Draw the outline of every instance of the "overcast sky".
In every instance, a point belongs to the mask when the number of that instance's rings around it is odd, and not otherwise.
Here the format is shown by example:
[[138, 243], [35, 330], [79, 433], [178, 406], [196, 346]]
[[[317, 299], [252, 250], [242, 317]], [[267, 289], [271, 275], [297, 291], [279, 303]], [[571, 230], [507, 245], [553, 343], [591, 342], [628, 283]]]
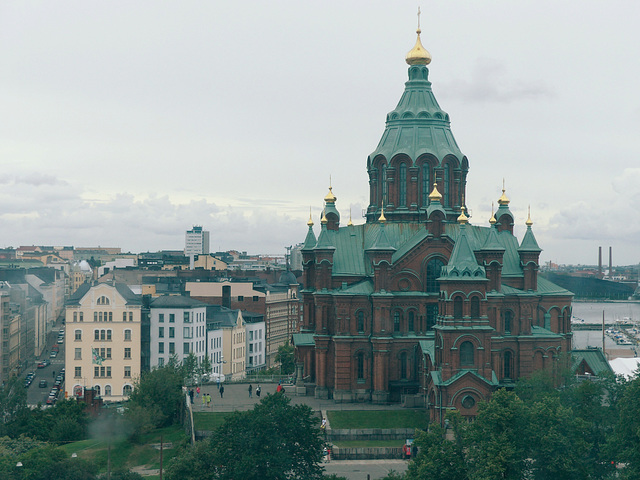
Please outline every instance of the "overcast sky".
[[[0, 246], [32, 245], [119, 246], [133, 252], [184, 248], [184, 232], [196, 223], [211, 231], [212, 250], [238, 249], [256, 253], [283, 253], [284, 247], [304, 240], [310, 205], [316, 222], [331, 177], [342, 219], [363, 222], [362, 211], [368, 203], [367, 156], [375, 149], [384, 129], [385, 115], [396, 107], [408, 75], [404, 57], [415, 41], [417, 1], [378, 1], [107, 1], [2, 1], [0, 9]], [[503, 177], [516, 221], [516, 235], [522, 239], [528, 204], [544, 262], [596, 264], [598, 246], [613, 247], [615, 265], [640, 263], [640, 133], [640, 3], [629, 1], [438, 1], [422, 2], [422, 43], [431, 52], [430, 79], [439, 104], [451, 117], [453, 134], [470, 163], [466, 198], [474, 224], [487, 226], [492, 204], [500, 197]]]

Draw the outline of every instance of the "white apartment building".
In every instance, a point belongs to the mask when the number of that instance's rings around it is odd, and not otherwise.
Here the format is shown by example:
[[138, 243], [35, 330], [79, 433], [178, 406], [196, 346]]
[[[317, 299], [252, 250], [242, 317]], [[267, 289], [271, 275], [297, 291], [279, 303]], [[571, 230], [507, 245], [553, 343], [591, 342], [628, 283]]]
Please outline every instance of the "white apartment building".
[[258, 322], [245, 322], [246, 339], [247, 349], [246, 370], [249, 372], [266, 368], [265, 339], [266, 333], [264, 320]]
[[192, 257], [196, 255], [206, 254], [210, 253], [210, 231], [204, 231], [202, 226], [193, 226], [192, 230], [186, 231], [185, 242], [185, 256]]
[[140, 374], [141, 352], [141, 313], [142, 305], [140, 296], [135, 294], [124, 284], [111, 284], [105, 283], [93, 285], [86, 283], [79, 287], [67, 302], [65, 315], [66, 321], [65, 356], [65, 395], [83, 396], [85, 388], [92, 388], [106, 401], [118, 401], [128, 398], [133, 389], [134, 381]]
[[154, 299], [150, 304], [150, 368], [163, 367], [174, 355], [181, 363], [192, 351], [196, 356], [201, 363], [206, 353], [207, 331], [206, 315], [207, 305], [204, 303], [185, 296], [175, 295], [164, 295]]

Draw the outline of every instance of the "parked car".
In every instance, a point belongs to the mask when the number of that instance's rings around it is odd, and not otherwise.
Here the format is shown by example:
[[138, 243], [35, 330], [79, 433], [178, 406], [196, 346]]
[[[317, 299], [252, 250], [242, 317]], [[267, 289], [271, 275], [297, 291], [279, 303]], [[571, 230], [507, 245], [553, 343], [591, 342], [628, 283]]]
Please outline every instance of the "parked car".
[[58, 351], [54, 350], [53, 349], [50, 353], [50, 358], [56, 358], [58, 353]]
[[58, 344], [63, 344], [64, 342], [64, 337], [59, 337], [57, 341]]
[[44, 388], [48, 387], [48, 383], [47, 380], [43, 379], [39, 381], [39, 388]]
[[52, 350], [55, 351], [59, 351], [59, 347], [58, 344], [55, 344], [52, 346]]
[[46, 359], [41, 361], [37, 364], [37, 368], [44, 368], [50, 365], [50, 361]]

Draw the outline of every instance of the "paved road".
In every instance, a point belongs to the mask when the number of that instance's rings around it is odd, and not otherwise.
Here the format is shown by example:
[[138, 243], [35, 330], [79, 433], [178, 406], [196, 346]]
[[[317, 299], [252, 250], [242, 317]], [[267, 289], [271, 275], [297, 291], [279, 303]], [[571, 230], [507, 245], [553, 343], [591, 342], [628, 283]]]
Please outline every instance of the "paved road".
[[350, 480], [373, 480], [382, 478], [388, 474], [391, 469], [399, 473], [405, 472], [407, 468], [408, 462], [403, 460], [390, 460], [373, 460], [361, 461], [351, 460], [333, 461], [323, 464], [326, 474], [334, 474], [348, 478]]
[[[55, 381], [55, 376], [59, 373], [61, 368], [64, 367], [64, 344], [59, 344], [59, 352], [56, 358], [49, 358], [49, 354], [54, 344], [57, 344], [58, 332], [60, 328], [59, 323], [47, 337], [47, 347], [41, 356], [30, 367], [30, 371], [37, 373], [32, 383], [28, 388], [27, 393], [27, 404], [33, 406], [37, 405], [40, 401], [44, 406]], [[47, 367], [38, 369], [36, 366], [40, 359], [49, 359], [52, 363]], [[47, 380], [48, 384], [46, 388], [39, 388], [39, 382], [43, 379]]]

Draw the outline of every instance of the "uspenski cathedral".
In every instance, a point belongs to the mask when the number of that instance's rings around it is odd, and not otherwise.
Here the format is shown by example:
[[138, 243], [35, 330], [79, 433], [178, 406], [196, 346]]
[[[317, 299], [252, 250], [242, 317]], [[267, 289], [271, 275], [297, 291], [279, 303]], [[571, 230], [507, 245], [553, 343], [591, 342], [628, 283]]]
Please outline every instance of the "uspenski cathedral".
[[[326, 196], [319, 234], [315, 235], [311, 217], [303, 251], [303, 324], [293, 338], [300, 376], [315, 387], [315, 396], [342, 402], [412, 402], [428, 407], [432, 421], [442, 421], [447, 410], [455, 408], [465, 416], [474, 416], [479, 402], [488, 399], [497, 388], [512, 387], [517, 379], [540, 369], [556, 369], [571, 348], [571, 293], [538, 275], [540, 248], [534, 235], [531, 218], [518, 219], [512, 214], [504, 187], [495, 212], [485, 225], [472, 225], [466, 214], [465, 193], [469, 163], [451, 132], [449, 115], [440, 108], [428, 79], [431, 56], [421, 44], [419, 28], [415, 46], [407, 53], [408, 79], [397, 107], [386, 116], [386, 127], [377, 147], [366, 160], [371, 195], [364, 224], [340, 226], [341, 218], [332, 188]], [[527, 228], [521, 240], [513, 234], [516, 222]]]

